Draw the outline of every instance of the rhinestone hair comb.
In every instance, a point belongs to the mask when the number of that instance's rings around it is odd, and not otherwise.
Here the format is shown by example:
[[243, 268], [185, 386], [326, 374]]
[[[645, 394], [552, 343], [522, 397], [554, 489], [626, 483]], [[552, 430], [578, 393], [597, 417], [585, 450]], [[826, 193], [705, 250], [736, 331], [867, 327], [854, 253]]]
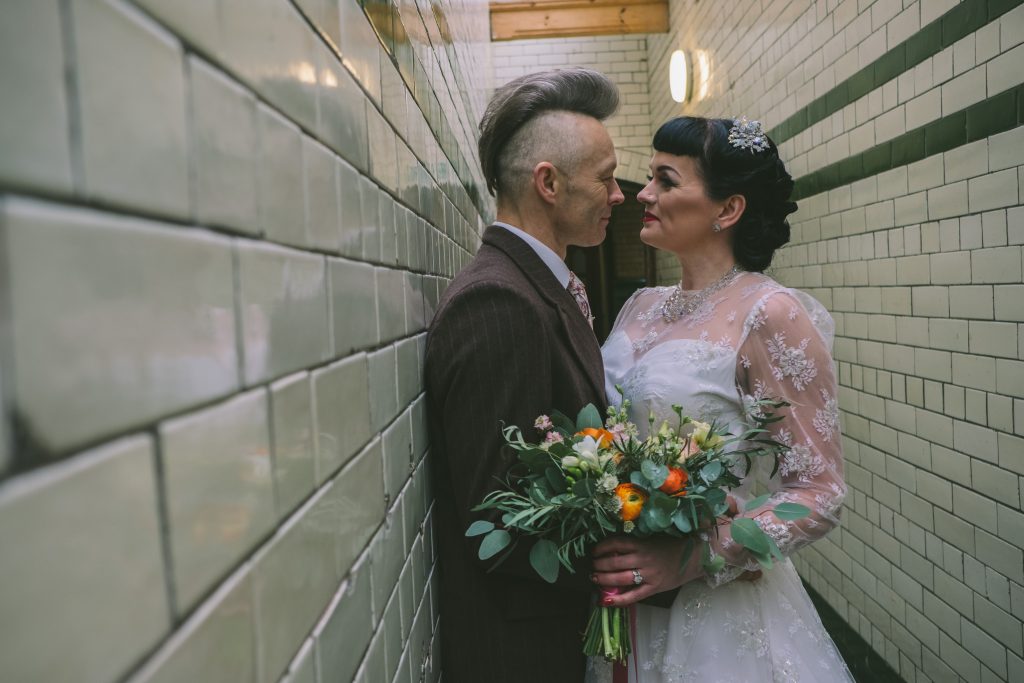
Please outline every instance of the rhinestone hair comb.
[[728, 141], [734, 148], [749, 149], [751, 153], [760, 152], [769, 149], [769, 142], [760, 122], [756, 120], [750, 122], [745, 116], [734, 121], [734, 125], [729, 132]]

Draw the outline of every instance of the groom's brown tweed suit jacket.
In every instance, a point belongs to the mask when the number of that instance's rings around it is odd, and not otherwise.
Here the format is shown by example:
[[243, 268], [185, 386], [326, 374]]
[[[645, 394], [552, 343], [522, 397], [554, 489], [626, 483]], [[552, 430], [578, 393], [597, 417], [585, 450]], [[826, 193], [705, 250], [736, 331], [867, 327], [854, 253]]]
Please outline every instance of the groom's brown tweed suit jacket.
[[501, 424], [520, 426], [527, 441], [541, 436], [532, 427], [535, 417], [556, 409], [572, 417], [589, 402], [603, 412], [606, 403], [602, 360], [597, 340], [574, 301], [528, 244], [505, 229], [493, 225], [486, 230], [477, 256], [451, 283], [441, 301], [426, 338], [425, 372], [435, 506], [435, 523], [440, 581], [441, 664], [445, 683], [571, 683], [583, 680], [585, 663], [580, 646], [592, 588], [588, 579], [589, 563], [584, 561], [575, 576], [562, 570], [555, 586], [544, 583], [528, 565], [526, 543], [490, 574], [486, 571], [494, 562], [477, 560], [480, 538], [468, 539], [463, 534], [471, 522], [484, 516], [469, 510], [498, 486], [515, 457], [502, 445]]

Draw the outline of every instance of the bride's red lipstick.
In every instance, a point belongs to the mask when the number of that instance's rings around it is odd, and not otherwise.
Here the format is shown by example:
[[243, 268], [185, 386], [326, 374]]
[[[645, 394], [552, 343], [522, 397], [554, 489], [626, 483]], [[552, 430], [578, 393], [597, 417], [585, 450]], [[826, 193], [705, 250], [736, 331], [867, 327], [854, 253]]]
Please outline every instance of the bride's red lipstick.
[[645, 212], [643, 218], [643, 222], [646, 223], [659, 220], [656, 216], [649, 212]]

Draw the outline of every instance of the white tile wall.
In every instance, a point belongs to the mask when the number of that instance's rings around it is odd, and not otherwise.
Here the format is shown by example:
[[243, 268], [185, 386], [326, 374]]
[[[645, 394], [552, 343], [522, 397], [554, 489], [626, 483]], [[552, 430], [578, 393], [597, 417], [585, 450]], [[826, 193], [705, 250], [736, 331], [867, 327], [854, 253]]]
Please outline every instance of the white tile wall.
[[[157, 682], [187, 680], [334, 681], [400, 679], [438, 681], [437, 607], [429, 598], [433, 564], [423, 458], [427, 451], [420, 370], [424, 329], [439, 291], [476, 246], [494, 204], [471, 196], [480, 185], [473, 133], [487, 95], [486, 4], [444, 2], [401, 9], [412, 45], [399, 45], [400, 73], [358, 4], [351, 0], [215, 0], [99, 0], [80, 4], [45, 0], [0, 8], [0, 216], [0, 376], [0, 538], [19, 553], [4, 553], [0, 606], [20, 627], [0, 644], [0, 679]], [[394, 558], [375, 554], [389, 528]], [[386, 466], [383, 434], [399, 468]]]

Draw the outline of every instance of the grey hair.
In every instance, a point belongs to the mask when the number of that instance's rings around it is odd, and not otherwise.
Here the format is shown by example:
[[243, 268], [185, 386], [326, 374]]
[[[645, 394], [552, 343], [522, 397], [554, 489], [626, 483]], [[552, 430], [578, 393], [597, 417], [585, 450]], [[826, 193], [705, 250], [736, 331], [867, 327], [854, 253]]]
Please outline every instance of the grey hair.
[[598, 71], [582, 68], [569, 68], [529, 74], [510, 81], [496, 90], [485, 111], [480, 123], [479, 155], [488, 190], [493, 196], [498, 192], [515, 192], [516, 178], [534, 167], [540, 154], [556, 155], [565, 167], [560, 170], [570, 173], [578, 162], [579, 150], [577, 137], [559, 133], [555, 126], [561, 117], [542, 115], [551, 112], [564, 112], [588, 116], [603, 122], [617, 111], [619, 104], [618, 90], [608, 77]]

